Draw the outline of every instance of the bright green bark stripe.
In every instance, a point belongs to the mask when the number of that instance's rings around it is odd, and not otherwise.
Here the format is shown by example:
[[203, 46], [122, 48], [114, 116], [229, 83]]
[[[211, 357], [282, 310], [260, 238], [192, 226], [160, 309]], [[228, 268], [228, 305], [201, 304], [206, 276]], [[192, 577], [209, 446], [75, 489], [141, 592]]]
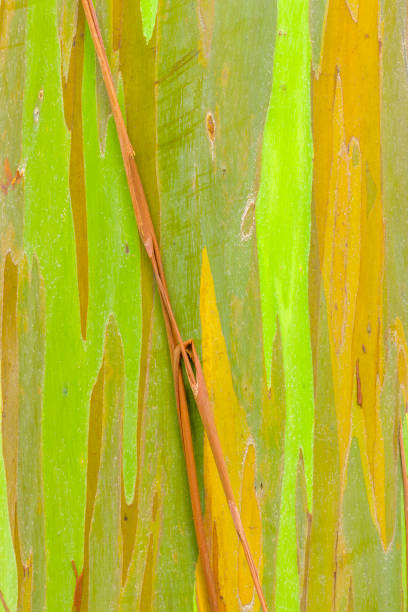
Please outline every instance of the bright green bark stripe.
[[121, 493], [121, 462], [122, 428], [124, 401], [124, 362], [123, 345], [115, 319], [112, 315], [107, 323], [103, 366], [103, 393], [101, 462], [98, 477], [98, 483], [89, 541], [89, 591], [88, 608], [89, 612], [114, 612], [118, 611], [122, 571]]
[[[17, 607], [17, 572], [12, 539], [10, 529], [10, 525], [8, 513], [7, 494], [7, 489], [3, 457], [2, 442], [2, 437], [0, 434], [0, 589], [10, 609], [14, 611]], [[0, 405], [0, 417], [2, 414], [2, 408]], [[0, 403], [1, 401], [1, 392], [0, 394]]]
[[143, 33], [146, 39], [147, 44], [150, 40], [154, 29], [156, 18], [158, 6], [158, 0], [140, 0], [140, 6], [142, 18], [143, 29]]
[[[24, 246], [29, 255], [36, 253], [45, 283], [46, 303], [46, 362], [43, 395], [43, 433], [42, 437], [47, 558], [47, 609], [71, 609], [74, 579], [70, 563], [73, 558], [78, 568], [82, 566], [84, 542], [85, 487], [89, 401], [92, 388], [101, 363], [105, 322], [110, 312], [114, 312], [121, 330], [126, 358], [126, 397], [124, 475], [128, 491], [133, 491], [136, 471], [137, 402], [141, 336], [139, 242], [113, 121], [108, 122], [105, 156], [99, 150], [95, 95], [95, 57], [88, 33], [85, 54], [83, 97], [84, 121], [84, 151], [86, 178], [89, 268], [89, 298], [87, 340], [83, 343], [81, 336], [75, 244], [69, 189], [70, 136], [64, 121], [61, 75], [61, 57], [55, 6], [51, 3], [41, 10], [34, 6], [28, 10], [28, 40], [23, 137], [23, 157], [26, 162]], [[38, 97], [43, 90], [43, 101]]]
[[[89, 296], [87, 350], [91, 372], [96, 372], [96, 368], [101, 357], [104, 323], [110, 312], [114, 311], [124, 344], [126, 384], [123, 449], [123, 465], [125, 490], [128, 500], [132, 497], [136, 475], [136, 450], [139, 372], [140, 362], [142, 316], [141, 297], [140, 248], [137, 227], [130, 198], [114, 123], [112, 117], [108, 123], [104, 156], [100, 153], [96, 109], [95, 55], [89, 33], [86, 28], [85, 39], [85, 54], [82, 101], [86, 190], [88, 231], [89, 275]], [[93, 382], [89, 377], [89, 385]]]
[[278, 4], [278, 19], [271, 100], [264, 132], [261, 184], [256, 211], [265, 360], [269, 382], [271, 369], [272, 349], [277, 313], [281, 322], [286, 388], [285, 464], [282, 491], [277, 563], [276, 610], [297, 610], [299, 605], [295, 515], [295, 492], [296, 470], [300, 446], [303, 450], [309, 505], [311, 506], [312, 484], [313, 402], [313, 383], [308, 306], [308, 264], [310, 229], [310, 208], [312, 169], [312, 147], [310, 113], [310, 65], [311, 55], [308, 24], [308, 5], [301, 0], [281, 0]]
[[[26, 161], [24, 246], [30, 256], [36, 252], [45, 284], [46, 302], [46, 343], [42, 435], [47, 561], [47, 606], [49, 610], [67, 610], [71, 608], [74, 582], [70, 561], [74, 558], [79, 568], [82, 560], [88, 411], [87, 390], [84, 384], [85, 373], [81, 367], [82, 343], [81, 338], [75, 258], [75, 245], [69, 195], [68, 176], [70, 150], [69, 139], [64, 120], [61, 84], [61, 57], [57, 29], [56, 3], [50, 2], [42, 5], [34, 4], [28, 9], [27, 58], [23, 132], [23, 156]], [[34, 109], [38, 109], [37, 121], [34, 120]], [[43, 89], [42, 103], [37, 95]]]

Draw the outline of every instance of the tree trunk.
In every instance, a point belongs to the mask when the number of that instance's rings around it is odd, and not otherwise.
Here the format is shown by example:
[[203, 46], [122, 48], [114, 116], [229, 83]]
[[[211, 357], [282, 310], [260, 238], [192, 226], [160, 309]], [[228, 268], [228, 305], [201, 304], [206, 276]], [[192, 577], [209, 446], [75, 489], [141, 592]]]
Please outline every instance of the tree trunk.
[[[407, 9], [403, 0], [263, 0], [94, 0], [113, 78], [160, 245], [170, 297], [182, 337], [197, 346], [232, 487], [270, 611], [407, 610], [407, 573], [402, 438], [407, 455], [408, 349], [404, 333], [408, 325], [408, 136]], [[112, 113], [82, 5], [78, 0], [0, 0], [0, 272], [1, 276], [0, 607], [26, 612], [69, 610], [76, 612], [210, 610], [196, 539], [164, 320], [150, 261], [140, 241]], [[188, 397], [205, 533], [220, 611], [259, 610], [259, 602], [192, 395]]]

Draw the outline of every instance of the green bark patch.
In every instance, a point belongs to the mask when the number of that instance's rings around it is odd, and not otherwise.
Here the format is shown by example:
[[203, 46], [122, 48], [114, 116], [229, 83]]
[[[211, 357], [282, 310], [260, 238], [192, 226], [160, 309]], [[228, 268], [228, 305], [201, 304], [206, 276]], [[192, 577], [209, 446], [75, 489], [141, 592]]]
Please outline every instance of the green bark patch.
[[[353, 604], [355, 610], [383, 609], [399, 610], [401, 605], [401, 545], [399, 537], [394, 539], [386, 552], [384, 552], [378, 533], [377, 527], [373, 524], [369, 509], [359, 448], [357, 439], [353, 438], [350, 451], [346, 485], [343, 503], [343, 526], [347, 551], [353, 574]], [[399, 533], [399, 512], [396, 516], [396, 528]]]
[[157, 12], [158, 6], [158, 0], [140, 0], [140, 6], [142, 18], [143, 28], [143, 33], [147, 43], [149, 42], [152, 36], [156, 19]]
[[98, 481], [89, 536], [89, 588], [88, 611], [93, 612], [104, 610], [113, 612], [118, 609], [122, 574], [121, 500], [121, 485], [122, 465], [121, 458], [125, 384], [123, 344], [114, 317], [110, 317], [106, 329], [103, 363], [103, 389], [101, 410], [102, 432]]
[[278, 548], [276, 609], [294, 609], [299, 605], [295, 513], [296, 470], [300, 447], [303, 453], [309, 505], [312, 499], [313, 427], [313, 381], [308, 302], [308, 267], [310, 232], [310, 211], [312, 168], [312, 148], [310, 106], [310, 47], [307, 4], [295, 0], [278, 2], [277, 38], [274, 60], [272, 93], [263, 137], [261, 182], [256, 207], [256, 227], [258, 247], [264, 354], [268, 383], [270, 387], [272, 350], [277, 314], [281, 325], [286, 387], [285, 464], [283, 479]]

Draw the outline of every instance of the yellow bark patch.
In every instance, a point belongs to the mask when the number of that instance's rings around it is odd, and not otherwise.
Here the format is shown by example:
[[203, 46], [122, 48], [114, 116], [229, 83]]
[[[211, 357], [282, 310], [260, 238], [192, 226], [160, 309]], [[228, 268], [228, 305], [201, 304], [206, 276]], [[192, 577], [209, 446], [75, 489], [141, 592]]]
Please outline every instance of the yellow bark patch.
[[[256, 458], [255, 448], [252, 443], [245, 413], [238, 401], [234, 390], [226, 346], [221, 327], [216, 301], [214, 285], [206, 249], [203, 249], [200, 297], [200, 309], [202, 332], [202, 353], [204, 374], [213, 408], [218, 432], [225, 457], [234, 494], [241, 511], [242, 520], [260, 577], [262, 573], [262, 537], [260, 512], [254, 485]], [[241, 610], [242, 605], [249, 605], [256, 600], [253, 583], [238, 540], [208, 441], [205, 435], [204, 446], [205, 524], [213, 570], [216, 581], [219, 600], [219, 611]], [[204, 594], [203, 577], [198, 564], [196, 571], [197, 589], [197, 601], [200, 612], [208, 609]]]
[[349, 442], [351, 421], [351, 397], [353, 382], [352, 344], [359, 276], [360, 254], [361, 181], [361, 158], [358, 142], [353, 139], [348, 148], [345, 139], [344, 114], [341, 79], [338, 73], [336, 80], [336, 85], [332, 123], [333, 135], [331, 156], [333, 160], [329, 185], [328, 206], [325, 229], [324, 252], [322, 271], [326, 299], [333, 372], [334, 389], [340, 446], [340, 461], [343, 465]]
[[[247, 449], [244, 466], [241, 495], [241, 516], [247, 536], [248, 542], [256, 563], [259, 564], [261, 552], [261, 523], [258, 502], [255, 493], [255, 448], [253, 444], [250, 444]], [[253, 583], [243, 549], [240, 545], [238, 556], [238, 577], [239, 597], [242, 605], [249, 605], [253, 599], [254, 591]]]
[[346, 464], [351, 437], [353, 404], [360, 412], [353, 432], [359, 437], [359, 444], [367, 449], [367, 462], [364, 468], [367, 491], [384, 546], [386, 537], [385, 524], [384, 450], [379, 408], [379, 398], [383, 375], [381, 338], [382, 330], [382, 304], [384, 257], [384, 236], [381, 179], [380, 121], [380, 73], [379, 4], [377, 0], [330, 0], [326, 18], [321, 68], [313, 83], [313, 121], [315, 157], [313, 191], [321, 271], [327, 306], [339, 444], [340, 466], [344, 488]]

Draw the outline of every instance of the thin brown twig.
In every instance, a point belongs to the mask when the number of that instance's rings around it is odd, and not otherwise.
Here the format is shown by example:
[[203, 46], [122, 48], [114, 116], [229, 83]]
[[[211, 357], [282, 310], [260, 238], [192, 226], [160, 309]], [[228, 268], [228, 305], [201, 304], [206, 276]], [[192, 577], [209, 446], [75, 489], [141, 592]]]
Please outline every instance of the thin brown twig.
[[186, 465], [196, 537], [200, 555], [200, 560], [207, 590], [207, 596], [212, 610], [218, 610], [218, 599], [214, 576], [211, 568], [210, 559], [205, 534], [201, 508], [192, 437], [186, 394], [180, 364], [180, 350], [177, 346], [174, 351], [173, 368], [173, 376], [174, 380], [180, 429]]
[[6, 612], [10, 612], [10, 610], [4, 598], [4, 596], [1, 590], [0, 591], [0, 600], [2, 604], [5, 611]]
[[184, 343], [181, 336], [170, 302], [159, 248], [148, 205], [134, 157], [134, 152], [123, 119], [92, 0], [81, 0], [101, 69], [116, 126], [130, 193], [140, 236], [152, 265], [160, 296], [173, 368], [173, 375], [176, 395], [178, 415], [189, 483], [197, 543], [206, 583], [207, 593], [212, 610], [218, 610], [218, 599], [206, 543], [200, 502], [188, 409], [181, 369], [181, 358], [207, 435], [235, 527], [243, 548], [255, 587], [264, 612], [267, 608], [255, 564], [249, 548], [242, 522], [234, 497], [208, 394], [200, 362], [193, 342]]
[[408, 591], [408, 481], [405, 454], [403, 436], [402, 425], [402, 421], [400, 421], [399, 432], [399, 438], [400, 454], [402, 473], [403, 487], [404, 507], [405, 529], [406, 563], [406, 579], [407, 593]]
[[73, 570], [75, 578], [78, 579], [79, 575], [77, 569], [76, 564], [74, 560], [71, 560], [71, 563]]

